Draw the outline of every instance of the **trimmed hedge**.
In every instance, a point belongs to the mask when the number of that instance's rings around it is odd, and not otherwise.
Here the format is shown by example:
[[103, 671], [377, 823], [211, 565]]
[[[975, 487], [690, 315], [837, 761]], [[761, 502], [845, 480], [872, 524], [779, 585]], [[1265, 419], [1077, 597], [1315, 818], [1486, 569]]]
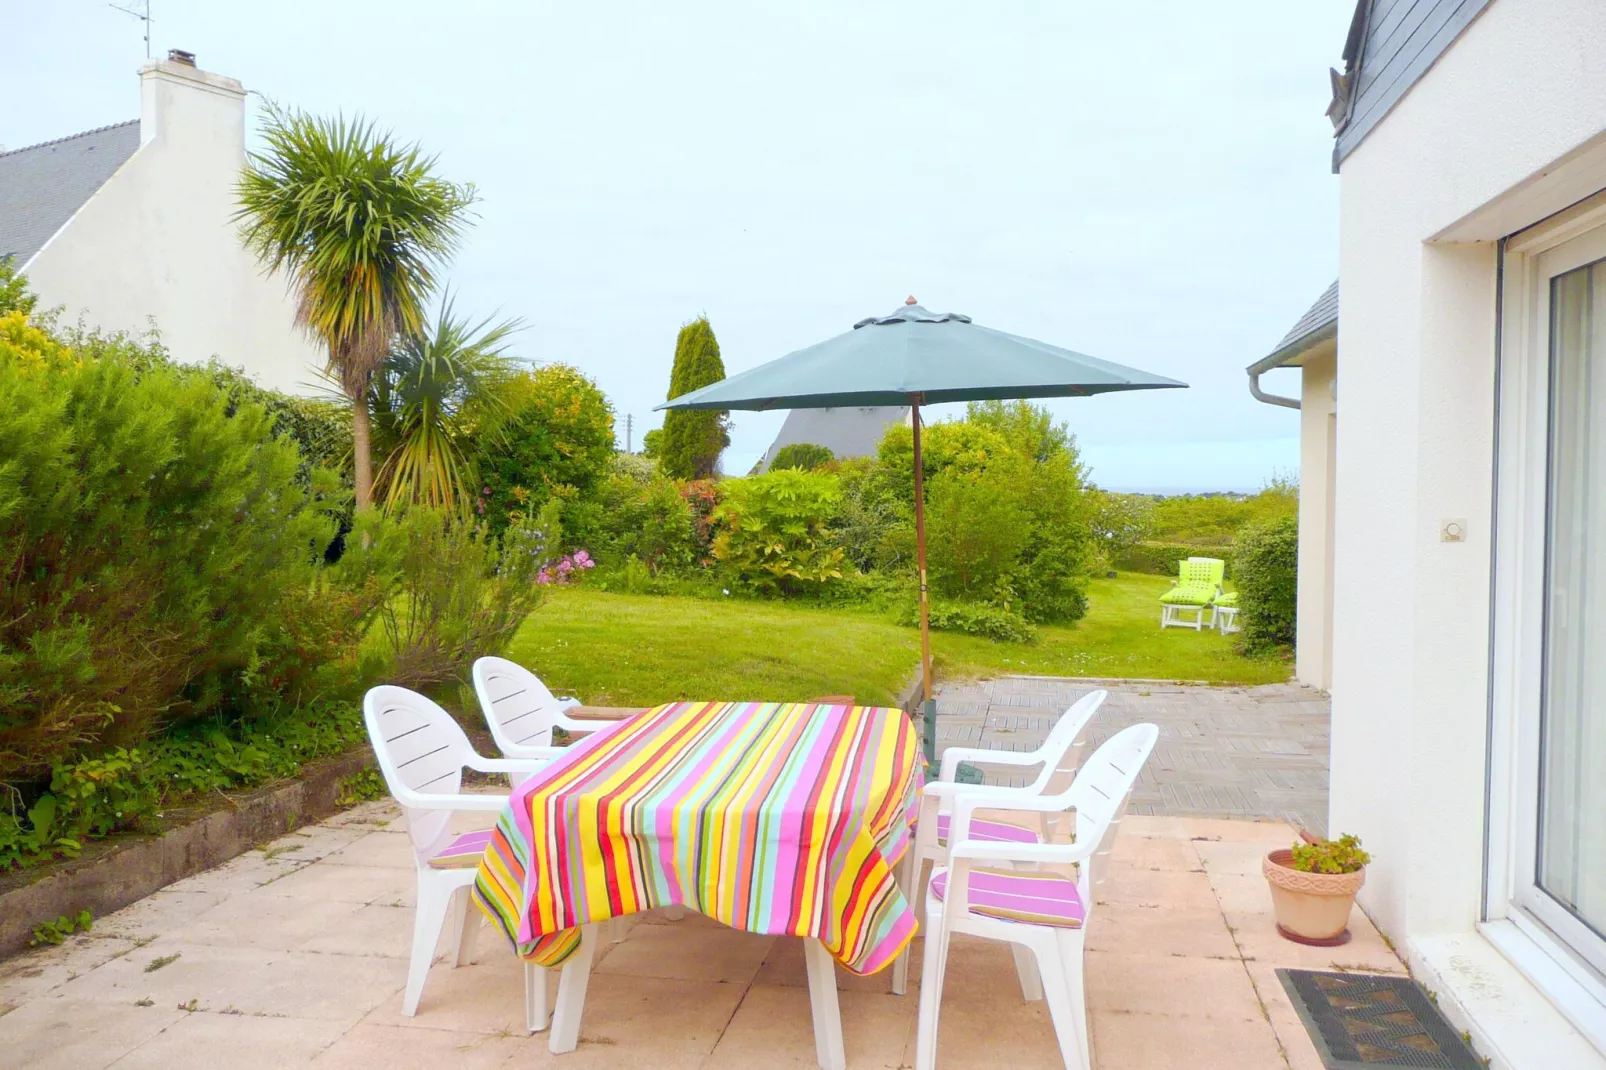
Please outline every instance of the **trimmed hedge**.
[[1242, 645], [1246, 651], [1255, 652], [1292, 645], [1296, 639], [1298, 528], [1297, 517], [1285, 517], [1249, 526], [1240, 532], [1234, 563], [1242, 622]]
[[1179, 562], [1190, 557], [1203, 557], [1220, 559], [1226, 562], [1226, 577], [1235, 577], [1234, 546], [1209, 546], [1179, 543], [1143, 542], [1129, 548], [1117, 556], [1113, 563], [1115, 568], [1125, 571], [1138, 572], [1177, 577]]

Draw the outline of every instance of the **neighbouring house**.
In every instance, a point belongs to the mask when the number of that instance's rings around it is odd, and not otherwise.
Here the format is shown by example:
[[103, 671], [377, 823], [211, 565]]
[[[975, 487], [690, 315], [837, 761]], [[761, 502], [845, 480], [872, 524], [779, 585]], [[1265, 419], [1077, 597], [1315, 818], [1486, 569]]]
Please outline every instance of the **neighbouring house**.
[[[1270, 354], [1248, 367], [1251, 394], [1259, 401], [1301, 410], [1299, 545], [1296, 661], [1295, 674], [1302, 683], [1328, 691], [1332, 685], [1332, 664], [1334, 503], [1336, 440], [1338, 285], [1336, 280], [1291, 328]], [[1299, 368], [1302, 377], [1299, 398], [1271, 394], [1261, 388], [1261, 375], [1277, 368]]]
[[828, 447], [838, 459], [872, 456], [889, 427], [908, 421], [909, 407], [880, 406], [801, 409], [791, 409], [776, 438], [756, 468], [756, 472], [766, 472], [779, 450], [788, 445], [807, 443]]
[[[1295, 337], [1255, 367], [1297, 360], [1304, 369], [1301, 568], [1331, 569], [1332, 578], [1301, 576], [1301, 676], [1311, 680], [1308, 646], [1330, 647], [1332, 722], [1330, 828], [1360, 834], [1374, 855], [1361, 903], [1492, 1066], [1528, 1070], [1606, 1068], [1606, 3], [1592, 0], [1365, 0], [1356, 9], [1332, 103], [1340, 193], [1339, 276], [1344, 300], [1334, 353]], [[1315, 607], [1330, 589], [1331, 637]], [[1313, 474], [1333, 482], [1314, 494]]]
[[232, 219], [235, 185], [245, 158], [245, 91], [237, 81], [197, 69], [192, 55], [174, 51], [167, 60], [147, 63], [140, 70], [140, 119], [0, 154], [0, 254], [22, 270], [44, 308], [59, 307], [63, 324], [143, 334], [153, 325], [175, 359], [195, 364], [216, 357], [251, 374], [264, 386], [301, 393], [316, 388], [323, 357], [294, 324], [295, 303], [281, 278], [270, 278], [242, 245]]

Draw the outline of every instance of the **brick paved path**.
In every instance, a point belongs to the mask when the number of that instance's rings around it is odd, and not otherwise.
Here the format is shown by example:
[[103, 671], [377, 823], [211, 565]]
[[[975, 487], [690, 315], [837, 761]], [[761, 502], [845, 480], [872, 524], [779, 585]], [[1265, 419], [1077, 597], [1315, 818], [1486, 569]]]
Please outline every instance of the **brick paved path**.
[[[1325, 836], [1327, 829], [1329, 702], [1322, 693], [1293, 684], [1241, 688], [1008, 676], [997, 680], [945, 685], [938, 688], [938, 744], [1014, 750], [1033, 750], [1065, 708], [1097, 686], [1111, 693], [1092, 724], [1093, 747], [1129, 724], [1152, 722], [1160, 727], [1160, 740], [1135, 789], [1130, 811], [1142, 815], [1283, 819]], [[988, 769], [989, 783], [1022, 784], [1029, 776]]]

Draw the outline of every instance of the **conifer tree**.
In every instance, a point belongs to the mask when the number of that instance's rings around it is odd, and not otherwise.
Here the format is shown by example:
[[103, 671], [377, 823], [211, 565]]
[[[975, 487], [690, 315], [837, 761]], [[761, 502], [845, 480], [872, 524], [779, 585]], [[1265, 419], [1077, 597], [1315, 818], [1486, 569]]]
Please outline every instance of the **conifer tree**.
[[[661, 469], [672, 478], [689, 479], [708, 478], [716, 471], [720, 454], [729, 444], [728, 413], [723, 411], [693, 411], [671, 410], [665, 414], [659, 457]], [[683, 326], [678, 336], [668, 395], [670, 400], [724, 379], [725, 375], [717, 341], [706, 317], [700, 317]]]

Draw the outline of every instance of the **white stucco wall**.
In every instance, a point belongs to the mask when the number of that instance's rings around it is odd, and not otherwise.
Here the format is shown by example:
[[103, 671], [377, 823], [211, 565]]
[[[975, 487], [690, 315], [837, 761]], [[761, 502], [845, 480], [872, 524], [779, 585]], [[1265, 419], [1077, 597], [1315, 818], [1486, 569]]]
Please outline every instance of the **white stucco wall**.
[[1321, 342], [1301, 363], [1300, 430], [1301, 441], [1296, 676], [1301, 683], [1328, 691], [1331, 686], [1332, 559], [1333, 521], [1331, 473], [1335, 403], [1333, 384], [1337, 376], [1336, 341]]
[[264, 386], [303, 393], [315, 388], [320, 353], [293, 325], [294, 305], [281, 279], [266, 277], [240, 243], [230, 217], [234, 209], [234, 187], [244, 160], [244, 92], [238, 82], [164, 60], [141, 68], [141, 147], [23, 268], [44, 306], [62, 306], [64, 323], [143, 333], [154, 322], [166, 346], [178, 361], [203, 362], [215, 355], [229, 365], [243, 367]]
[[[1492, 242], [1432, 243], [1430, 239], [1464, 216], [1497, 201], [1548, 165], [1606, 130], [1606, 5], [1596, 0], [1496, 0], [1344, 163], [1341, 170], [1342, 424], [1337, 451], [1331, 823], [1335, 832], [1358, 832], [1376, 857], [1361, 899], [1379, 926], [1409, 953], [1437, 936], [1472, 933], [1479, 919], [1483, 861], [1496, 321], [1496, 248]], [[1440, 542], [1440, 523], [1451, 518], [1468, 522], [1465, 542]]]

